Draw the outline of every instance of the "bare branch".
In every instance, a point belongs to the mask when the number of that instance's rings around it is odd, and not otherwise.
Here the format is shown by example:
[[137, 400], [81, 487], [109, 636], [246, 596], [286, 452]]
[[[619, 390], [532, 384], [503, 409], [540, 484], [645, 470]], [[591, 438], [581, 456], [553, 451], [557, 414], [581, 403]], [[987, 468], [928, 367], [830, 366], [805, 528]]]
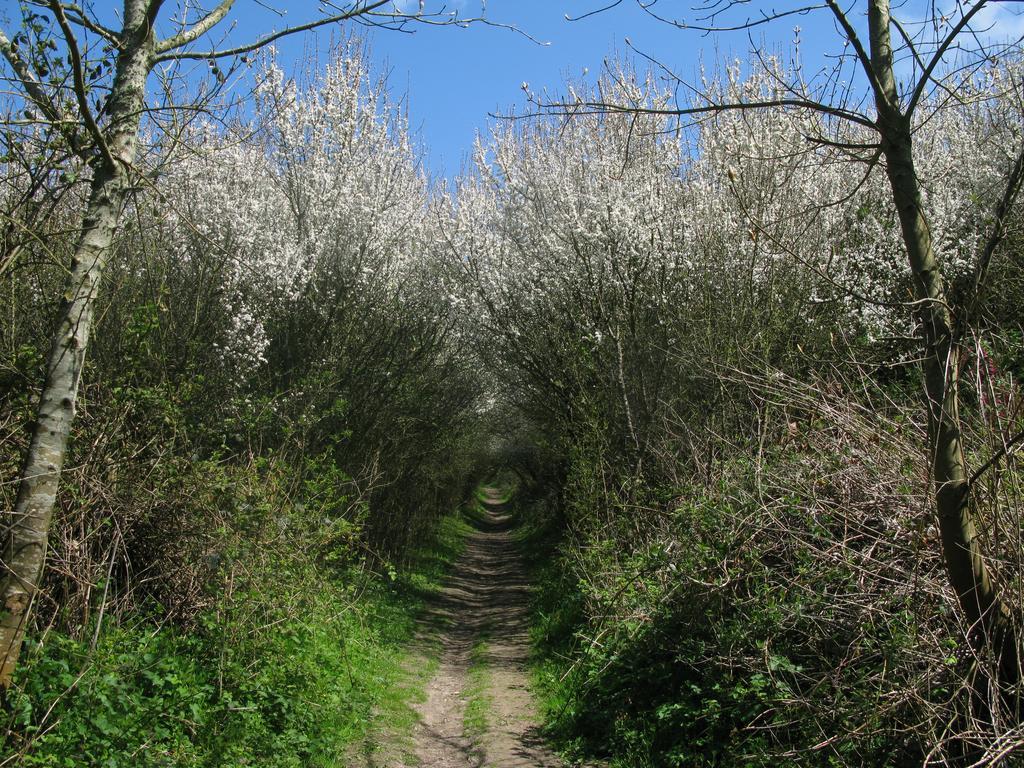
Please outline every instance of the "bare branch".
[[903, 40], [916, 64], [922, 71], [925, 69], [925, 63], [921, 58], [913, 39], [904, 26], [897, 18], [891, 17], [891, 22], [898, 32]]
[[1005, 442], [1001, 449], [998, 451], [977, 470], [972, 475], [968, 482], [968, 489], [972, 488], [983, 475], [988, 470], [1005, 457], [1015, 452], [1021, 440], [1024, 439], [1024, 432], [1020, 432]]
[[[79, 5], [71, 3], [59, 3], [59, 7], [64, 11], [70, 23], [83, 28], [103, 38], [116, 46], [120, 47], [121, 41], [117, 32], [108, 28], [89, 18]], [[39, 0], [34, 0], [33, 4], [41, 7], [52, 8], [52, 4]]]
[[3, 29], [0, 29], [0, 52], [12, 68], [16, 77], [29, 99], [62, 134], [76, 152], [79, 148], [79, 141], [70, 126], [74, 124], [69, 122], [61, 112], [59, 108], [50, 98], [42, 84], [30, 70]]
[[818, 136], [808, 135], [804, 135], [804, 139], [810, 143], [821, 146], [854, 152], [862, 150], [870, 150], [876, 153], [880, 148], [880, 142], [868, 143], [846, 142], [837, 141]]
[[608, 5], [586, 12], [578, 16], [573, 17], [568, 14], [565, 14], [565, 19], [572, 22], [581, 20], [604, 12], [620, 5], [623, 0], [613, 0]]
[[577, 115], [611, 113], [624, 114], [643, 114], [681, 117], [732, 111], [743, 111], [779, 107], [791, 107], [809, 110], [849, 121], [874, 130], [877, 126], [870, 118], [860, 113], [808, 99], [800, 98], [783, 98], [754, 101], [718, 103], [679, 109], [644, 107], [593, 101], [539, 103], [533, 100], [542, 113], [532, 113], [516, 116], [505, 116], [514, 119], [522, 119], [550, 113], [563, 114], [567, 116]]
[[[845, 13], [835, 0], [826, 0], [828, 5], [854, 50], [871, 85], [873, 91], [878, 99], [887, 100], [888, 96], [878, 78], [868, 53]], [[891, 104], [891, 108], [897, 108], [898, 104]]]
[[997, 205], [991, 233], [979, 257], [975, 275], [971, 305], [968, 309], [968, 316], [973, 314], [983, 294], [991, 260], [996, 250], [1005, 237], [1007, 229], [1006, 223], [1024, 181], [1024, 146], [1023, 144], [1008, 174], [1003, 196]]
[[[760, 18], [748, 19], [743, 22], [727, 26], [690, 24], [655, 13], [652, 9], [654, 2], [650, 0], [639, 0], [638, 4], [644, 12], [657, 21], [665, 23], [678, 29], [684, 29], [707, 33], [720, 32], [729, 32], [749, 30], [759, 26], [765, 25], [786, 17], [795, 16], [804, 16], [816, 10], [821, 10], [827, 6], [823, 4], [816, 4], [808, 5], [786, 11], [766, 13], [762, 11]], [[591, 15], [607, 9], [603, 8], [586, 15]]]
[[82, 66], [82, 58], [77, 41], [63, 10], [59, 2], [53, 0], [50, 5], [50, 9], [54, 15], [63, 34], [70, 54], [72, 73], [74, 84], [73, 88], [83, 122], [104, 159], [110, 166], [114, 167], [115, 161], [100, 129], [95, 120], [89, 107], [85, 81]]
[[178, 34], [157, 43], [154, 51], [159, 54], [188, 45], [207, 33], [223, 20], [234, 4], [235, 0], [224, 0], [217, 7], [189, 28], [185, 29]]
[[268, 34], [250, 43], [224, 50], [170, 52], [166, 50], [154, 58], [154, 64], [172, 60], [210, 60], [247, 54], [258, 50], [286, 36], [365, 16], [372, 15], [374, 11], [388, 4], [392, 0], [375, 0], [366, 4], [360, 3], [346, 11], [304, 24], [289, 26], [279, 31]]
[[929, 62], [924, 68], [906, 110], [906, 116], [911, 116], [923, 95], [927, 84], [931, 79], [934, 71], [944, 56], [946, 52], [964, 28], [968, 26], [972, 18], [987, 5], [988, 0], [977, 0], [973, 5], [963, 16], [958, 23], [954, 25], [933, 54]]

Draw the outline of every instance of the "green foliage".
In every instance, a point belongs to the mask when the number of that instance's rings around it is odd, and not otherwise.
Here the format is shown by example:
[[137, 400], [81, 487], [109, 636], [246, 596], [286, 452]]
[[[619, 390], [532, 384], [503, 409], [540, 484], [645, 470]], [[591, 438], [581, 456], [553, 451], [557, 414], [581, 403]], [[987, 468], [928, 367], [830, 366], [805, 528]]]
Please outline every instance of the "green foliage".
[[[859, 532], [851, 537], [850, 521], [864, 514], [826, 501], [831, 490], [811, 481], [820, 498], [809, 497], [790, 481], [769, 514], [749, 479], [750, 463], [738, 458], [721, 470], [719, 489], [697, 487], [632, 490], [628, 505], [616, 494], [606, 497], [594, 483], [595, 465], [584, 464], [566, 480], [567, 516], [591, 520], [599, 509], [613, 520], [598, 529], [584, 528], [589, 546], [579, 547], [575, 535], [564, 537], [554, 557], [534, 564], [539, 588], [534, 607], [535, 678], [546, 707], [549, 734], [575, 759], [601, 758], [624, 768], [779, 765], [779, 754], [799, 755], [800, 765], [902, 765], [922, 762], [928, 739], [916, 732], [956, 685], [949, 664], [936, 658], [925, 639], [945, 630], [932, 593], [921, 591], [915, 599], [893, 585], [900, 571], [869, 575], [860, 567], [865, 550], [895, 565], [905, 551], [898, 540], [883, 544]], [[808, 473], [807, 460], [778, 456], [774, 468], [761, 467], [762, 478], [780, 478], [797, 469]], [[911, 566], [925, 584], [942, 570], [931, 558]], [[659, 531], [643, 542], [638, 516], [654, 513]], [[843, 469], [843, 457], [832, 457], [810, 474], [818, 478]], [[923, 677], [918, 670], [926, 657], [932, 671]], [[632, 519], [615, 510], [617, 503], [630, 511]]]
[[34, 740], [33, 749], [21, 758], [24, 766], [72, 766], [84, 764], [109, 767], [133, 765], [195, 765], [196, 751], [190, 740], [205, 730], [214, 686], [196, 653], [199, 644], [170, 630], [153, 634], [143, 627], [108, 630], [94, 650], [86, 643], [51, 632], [43, 643], [26, 646], [26, 673], [20, 676], [25, 685], [10, 699], [15, 726], [24, 740]]
[[[354, 743], [365, 738], [381, 716], [391, 724], [411, 722], [407, 702], [416, 692], [403, 669], [404, 648], [411, 638], [423, 590], [434, 590], [459, 551], [466, 526], [456, 514], [443, 517], [437, 542], [420, 551], [413, 569], [391, 572], [389, 578], [278, 553], [249, 570], [236, 570], [231, 585], [187, 632], [136, 615], [132, 623], [105, 624], [96, 647], [53, 630], [29, 647], [10, 705], [9, 733], [17, 736], [8, 744], [26, 766], [187, 766], [344, 766]], [[228, 556], [236, 564], [242, 562], [238, 549]]]

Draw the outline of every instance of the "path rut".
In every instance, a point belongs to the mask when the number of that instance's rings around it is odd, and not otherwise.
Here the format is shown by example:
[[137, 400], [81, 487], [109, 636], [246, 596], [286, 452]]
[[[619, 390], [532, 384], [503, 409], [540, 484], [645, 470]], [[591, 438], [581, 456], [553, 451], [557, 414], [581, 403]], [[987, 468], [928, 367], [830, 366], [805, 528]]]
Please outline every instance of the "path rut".
[[[496, 489], [485, 489], [484, 506], [487, 515], [475, 523], [475, 529], [444, 590], [432, 601], [423, 620], [440, 642], [441, 654], [437, 672], [426, 688], [426, 701], [416, 707], [421, 718], [414, 731], [414, 753], [423, 768], [561, 768], [562, 764], [541, 742], [535, 708], [527, 683], [529, 585], [520, 553], [511, 535], [512, 521]], [[473, 739], [464, 732], [467, 673], [474, 660], [473, 648], [480, 640], [484, 642], [474, 661], [486, 668], [487, 728]]]

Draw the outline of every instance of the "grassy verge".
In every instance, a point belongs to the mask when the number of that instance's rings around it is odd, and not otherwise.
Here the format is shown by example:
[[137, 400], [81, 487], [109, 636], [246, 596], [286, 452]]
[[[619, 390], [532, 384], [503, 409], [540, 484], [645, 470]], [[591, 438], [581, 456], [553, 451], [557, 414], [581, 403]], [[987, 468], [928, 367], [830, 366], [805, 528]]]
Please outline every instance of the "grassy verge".
[[436, 593], [440, 590], [449, 571], [464, 549], [466, 539], [473, 530], [466, 518], [473, 512], [465, 508], [445, 516], [438, 523], [434, 540], [419, 550], [413, 559], [413, 566], [397, 574], [398, 591], [415, 597], [417, 609], [421, 608], [425, 597]]
[[579, 630], [584, 624], [584, 613], [581, 594], [558, 558], [556, 547], [537, 530], [529, 537], [536, 540], [533, 546], [523, 550], [533, 554], [528, 563], [534, 590], [531, 608], [531, 687], [545, 724], [545, 734], [564, 757], [574, 760], [583, 756], [582, 741], [571, 725], [573, 711], [577, 704], [579, 668], [572, 665], [579, 660]]
[[386, 721], [389, 732], [408, 731], [415, 719], [409, 704], [417, 697], [430, 673], [429, 666], [416, 665], [411, 673], [404, 662], [424, 597], [439, 589], [445, 574], [460, 552], [468, 526], [458, 514], [441, 520], [435, 541], [421, 550], [409, 568], [382, 575], [354, 567], [343, 568], [302, 557], [271, 556], [238, 573], [229, 592], [220, 595], [190, 628], [161, 625], [151, 616], [134, 615], [134, 621], [106, 622], [94, 646], [90, 631], [75, 639], [52, 631], [28, 648], [19, 685], [8, 699], [4, 725], [8, 738], [0, 753], [0, 765], [55, 768], [66, 766], [231, 768], [245, 766], [332, 768], [349, 765], [354, 743], [372, 743], [373, 731]]
[[464, 730], [472, 739], [477, 739], [487, 730], [492, 703], [489, 691], [490, 685], [490, 675], [487, 661], [488, 645], [486, 638], [481, 638], [474, 646], [471, 652], [470, 665], [467, 671], [467, 682], [463, 695], [466, 701], [463, 719]]

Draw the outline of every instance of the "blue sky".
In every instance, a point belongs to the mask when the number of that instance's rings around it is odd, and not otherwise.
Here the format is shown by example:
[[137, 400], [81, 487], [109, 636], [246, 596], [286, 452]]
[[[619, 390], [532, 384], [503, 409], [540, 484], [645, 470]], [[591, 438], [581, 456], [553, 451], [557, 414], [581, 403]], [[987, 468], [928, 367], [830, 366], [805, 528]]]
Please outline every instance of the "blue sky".
[[[578, 17], [610, 4], [613, 0], [486, 0], [486, 17], [494, 22], [516, 26], [543, 45], [510, 30], [474, 24], [465, 29], [417, 26], [414, 34], [374, 30], [367, 32], [372, 56], [380, 71], [387, 72], [394, 97], [407, 99], [411, 123], [425, 149], [425, 164], [431, 175], [452, 177], [458, 173], [478, 131], [486, 132], [490, 115], [524, 108], [523, 81], [535, 92], [548, 88], [557, 93], [567, 78], [579, 79], [586, 68], [593, 78], [607, 56], [629, 56], [627, 37], [635, 48], [661, 61], [683, 78], [694, 80], [702, 61], [711, 68], [725, 59], [747, 59], [750, 42], [745, 34], [705, 36], [696, 31], [675, 29], [646, 15], [633, 0], [623, 0], [609, 10], [570, 22], [565, 15]], [[755, 42], [790, 56], [796, 26], [800, 26], [801, 58], [810, 72], [825, 63], [824, 53], [840, 51], [832, 17], [826, 9], [757, 28]], [[234, 26], [227, 36], [231, 42], [249, 39], [261, 32], [315, 18], [317, 4], [312, 0], [238, 0], [232, 14]], [[337, 31], [323, 31], [278, 43], [279, 62], [287, 69], [294, 67], [312, 50], [322, 54]], [[983, 23], [996, 36], [1016, 36], [1024, 31], [1024, 18], [1014, 3], [993, 3]], [[653, 8], [661, 14], [695, 16], [689, 9], [700, 0], [658, 0]], [[100, 17], [113, 21], [120, 0], [95, 0], [89, 4]], [[794, 7], [794, 2], [763, 3], [755, 0], [742, 6], [740, 13], [754, 15], [762, 9]], [[464, 15], [478, 15], [481, 0], [447, 0], [448, 8], [458, 7]], [[909, 0], [901, 5], [903, 18], [912, 20], [914, 3], [923, 8], [926, 0]], [[863, 25], [863, 2], [851, 2], [856, 25]], [[0, 12], [16, 15], [16, 0], [0, 0]], [[415, 10], [419, 0], [394, 0]], [[427, 0], [427, 8], [438, 6], [443, 0]], [[168, 0], [165, 13], [171, 12], [176, 4]]]
[[[487, 18], [516, 26], [543, 45], [506, 29], [475, 26], [465, 29], [420, 29], [412, 36], [376, 31], [370, 37], [373, 58], [389, 69], [393, 92], [408, 94], [411, 123], [418, 129], [428, 150], [428, 165], [433, 172], [449, 176], [457, 174], [478, 131], [485, 131], [491, 115], [525, 108], [522, 83], [526, 82], [534, 92], [547, 88], [559, 93], [566, 78], [578, 80], [587, 70], [591, 78], [601, 70], [603, 60], [610, 56], [631, 57], [626, 38], [639, 50], [670, 66], [685, 78], [698, 73], [701, 59], [710, 65], [724, 56], [745, 58], [749, 44], [745, 37], [734, 36], [717, 40], [672, 28], [646, 15], [630, 0], [604, 12], [574, 21], [566, 21], [566, 13], [577, 16], [607, 4], [588, 0], [488, 0]], [[792, 39], [792, 23], [776, 28], [786, 46]]]
[[[517, 27], [538, 42], [506, 29], [477, 25], [464, 28], [419, 27], [411, 34], [374, 30], [368, 34], [373, 60], [388, 74], [392, 94], [407, 98], [411, 122], [426, 150], [425, 164], [432, 175], [454, 177], [466, 160], [477, 132], [486, 132], [492, 114], [524, 109], [525, 101], [521, 86], [525, 81], [535, 93], [546, 88], [559, 92], [567, 78], [579, 79], [585, 69], [594, 77], [606, 56], [635, 56], [626, 44], [627, 38], [635, 49], [658, 60], [685, 79], [695, 80], [702, 63], [712, 68], [726, 59], [747, 60], [752, 41], [746, 32], [706, 36], [694, 30], [680, 30], [652, 18], [633, 0], [494, 0], [486, 0], [486, 17], [491, 21]], [[791, 17], [753, 30], [753, 43], [790, 58], [795, 38], [800, 39], [800, 56], [809, 74], [827, 64], [826, 56], [843, 50], [831, 13], [823, 8], [809, 14]], [[1024, 20], [1015, 4], [993, 3], [977, 27], [997, 36], [1019, 36], [1024, 30]], [[689, 9], [703, 4], [702, 0], [656, 0], [651, 9], [662, 15], [693, 20], [699, 15]], [[732, 21], [760, 13], [812, 4], [793, 0], [751, 1], [740, 6]], [[923, 17], [932, 0], [893, 0], [894, 11], [913, 28], [913, 19]], [[325, 48], [331, 34], [322, 32], [312, 41], [293, 41], [280, 49], [282, 64], [311, 48]], [[481, 0], [448, 0], [447, 6], [469, 16], [479, 13]], [[862, 30], [866, 3], [850, 0], [852, 21]], [[250, 24], [281, 23], [253, 13]], [[419, 0], [395, 0], [413, 11]], [[426, 0], [428, 10], [442, 0]], [[587, 14], [608, 5], [614, 6], [593, 15]]]

